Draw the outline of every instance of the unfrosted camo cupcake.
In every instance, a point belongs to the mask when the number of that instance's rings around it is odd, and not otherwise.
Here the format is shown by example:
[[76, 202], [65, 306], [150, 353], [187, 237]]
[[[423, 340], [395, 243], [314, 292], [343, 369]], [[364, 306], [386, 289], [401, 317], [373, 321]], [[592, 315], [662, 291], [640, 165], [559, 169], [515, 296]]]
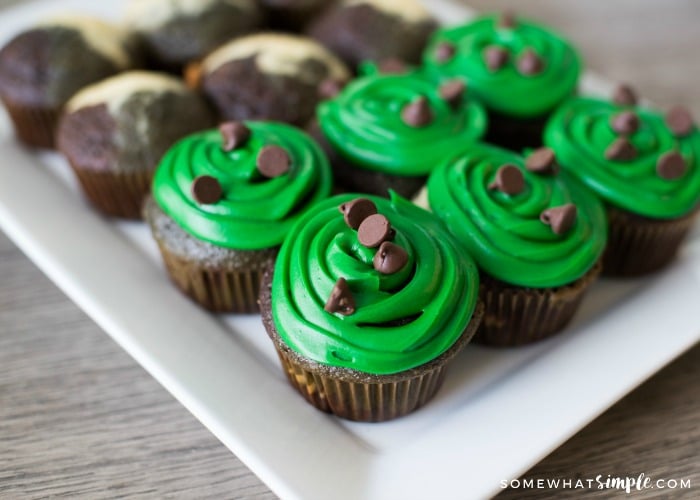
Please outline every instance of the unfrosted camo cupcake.
[[485, 132], [487, 122], [485, 110], [470, 95], [468, 89], [460, 80], [448, 81], [438, 84], [414, 74], [367, 76], [351, 82], [334, 98], [321, 104], [317, 111], [319, 130], [313, 134], [320, 139], [330, 156], [337, 185], [347, 191], [365, 192], [385, 196], [390, 188], [405, 197], [410, 197], [422, 187], [428, 175], [436, 165], [466, 144], [479, 140]]
[[634, 92], [626, 85], [615, 90], [613, 101], [596, 98], [577, 98], [567, 103], [552, 117], [546, 129], [545, 142], [555, 150], [563, 168], [594, 191], [607, 205], [610, 230], [609, 242], [604, 261], [604, 270], [607, 274], [629, 276], [645, 274], [664, 267], [673, 259], [696, 218], [700, 204], [700, 135], [689, 111], [681, 107], [672, 108], [667, 114], [638, 105]]
[[192, 83], [200, 87], [215, 106], [223, 120], [244, 120], [248, 119], [280, 121], [304, 127], [312, 117], [321, 98], [318, 87], [326, 80], [342, 82], [350, 78], [350, 73], [346, 66], [335, 56], [313, 40], [300, 36], [272, 33], [263, 33], [237, 39], [219, 48], [203, 60], [197, 78]]
[[417, 0], [343, 0], [336, 7], [330, 8], [313, 23], [308, 32], [313, 37], [336, 53], [352, 68], [356, 68], [365, 60], [378, 61], [390, 58], [396, 58], [412, 63], [417, 63], [430, 35], [437, 28], [437, 24], [428, 11]]
[[392, 194], [391, 199], [342, 195], [322, 202], [301, 217], [282, 246], [272, 276], [268, 273], [261, 291], [263, 322], [276, 347], [285, 372], [291, 384], [315, 407], [347, 419], [372, 422], [389, 420], [414, 411], [433, 397], [444, 380], [446, 366], [471, 338], [480, 321], [482, 308], [478, 301], [478, 273], [471, 258], [457, 248], [453, 240], [431, 214]]
[[131, 70], [82, 89], [68, 102], [59, 126], [57, 140], [59, 150], [65, 155], [92, 205], [106, 215], [134, 219], [140, 218], [144, 199], [148, 195], [154, 171], [166, 151], [181, 138], [194, 132], [211, 127], [214, 123], [213, 115], [203, 98], [187, 88], [181, 80], [160, 73]]
[[203, 132], [187, 137], [171, 148], [159, 165], [153, 184], [153, 198], [148, 200], [144, 211], [172, 279], [181, 290], [205, 308], [219, 312], [254, 312], [258, 310], [258, 299], [261, 275], [274, 261], [279, 247], [296, 221], [315, 204], [329, 196], [332, 184], [331, 172], [325, 157], [313, 140], [301, 131], [285, 124], [269, 122], [227, 122], [220, 129]]
[[438, 79], [462, 77], [489, 111], [489, 131], [486, 141], [518, 151], [526, 147], [539, 147], [542, 143], [542, 132], [547, 119], [556, 107], [576, 92], [581, 68], [580, 58], [569, 42], [551, 30], [515, 16], [511, 13], [481, 17], [461, 26], [442, 29], [434, 35], [424, 54], [424, 70]]
[[153, 65], [157, 68], [179, 72], [187, 63], [201, 59], [217, 47], [233, 38], [247, 34], [261, 27], [263, 22], [263, 14], [255, 0], [131, 0], [127, 7], [126, 20], [144, 39]]
[[13, 122], [16, 134], [21, 141], [30, 146], [49, 148], [54, 148], [56, 128], [62, 108], [74, 94], [85, 86], [139, 65], [141, 61], [139, 46], [135, 37], [122, 28], [95, 18], [83, 16], [63, 16], [48, 20], [16, 36], [0, 50], [0, 96]]
[[467, 147], [434, 170], [428, 182], [428, 197], [430, 207], [464, 248], [473, 256], [481, 271], [481, 293], [486, 309], [483, 323], [476, 337], [476, 341], [497, 346], [513, 346], [537, 341], [560, 331], [573, 317], [586, 290], [600, 273], [599, 262], [606, 243], [606, 223], [603, 205], [589, 190], [574, 180], [557, 173], [558, 166], [552, 151], [545, 148], [533, 152], [527, 159], [505, 150], [485, 145]]

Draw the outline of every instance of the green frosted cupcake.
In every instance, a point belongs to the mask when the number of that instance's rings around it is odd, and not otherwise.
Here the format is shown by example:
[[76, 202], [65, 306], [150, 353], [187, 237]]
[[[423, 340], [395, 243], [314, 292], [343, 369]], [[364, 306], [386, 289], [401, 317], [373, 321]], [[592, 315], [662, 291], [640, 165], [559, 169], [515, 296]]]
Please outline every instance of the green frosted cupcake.
[[464, 248], [474, 257], [481, 272], [481, 292], [486, 308], [484, 320], [476, 338], [480, 342], [495, 345], [518, 345], [542, 339], [560, 331], [572, 318], [586, 290], [600, 272], [599, 260], [605, 247], [606, 235], [606, 220], [602, 203], [581, 184], [559, 173], [556, 161], [550, 149], [535, 150], [527, 159], [505, 150], [485, 145], [477, 145], [463, 150], [442, 164], [431, 174], [428, 184], [428, 196], [430, 207]]
[[434, 83], [415, 74], [375, 75], [357, 79], [348, 85], [333, 99], [321, 104], [317, 112], [319, 130], [314, 135], [320, 138], [330, 156], [337, 185], [343, 190], [385, 195], [390, 188], [403, 196], [410, 197], [422, 187], [430, 171], [461, 145], [479, 140], [485, 132], [487, 122], [484, 110], [475, 100], [469, 97], [465, 87], [461, 81], [447, 81], [440, 85]]
[[484, 103], [489, 113], [489, 131], [486, 141], [519, 151], [526, 147], [536, 147], [542, 144], [542, 131], [547, 118], [556, 107], [575, 93], [581, 69], [581, 59], [569, 42], [549, 29], [508, 13], [501, 15], [490, 15], [478, 18], [465, 25], [442, 29], [434, 35], [424, 53], [424, 68], [426, 73], [438, 79], [462, 77], [474, 95]]
[[298, 219], [315, 204], [329, 196], [333, 179], [327, 160], [315, 142], [303, 132], [288, 125], [270, 122], [228, 122], [219, 129], [196, 134], [182, 140], [166, 153], [155, 174], [152, 199], [147, 201], [144, 211], [172, 279], [184, 292], [207, 309], [220, 312], [253, 312], [258, 310], [257, 302], [262, 274], [273, 263], [280, 245]]
[[665, 115], [655, 110], [636, 105], [636, 99], [629, 88], [623, 87], [617, 89], [613, 102], [595, 98], [572, 99], [553, 116], [546, 129], [545, 142], [555, 150], [563, 168], [584, 183], [606, 202], [611, 233], [604, 261], [604, 272], [614, 275], [633, 276], [654, 271], [668, 264], [676, 254], [681, 243], [692, 226], [700, 206], [700, 135], [689, 112], [682, 108], [675, 108]]
[[292, 385], [312, 404], [322, 410], [348, 419], [366, 421], [384, 421], [409, 413], [426, 403], [438, 390], [444, 378], [446, 365], [470, 339], [479, 323], [482, 310], [477, 304], [478, 273], [472, 259], [456, 245], [434, 216], [392, 193], [391, 199], [350, 195], [336, 196], [317, 205], [299, 220], [281, 249], [272, 276], [268, 275], [261, 292], [261, 309], [266, 328], [277, 349], [284, 369]]

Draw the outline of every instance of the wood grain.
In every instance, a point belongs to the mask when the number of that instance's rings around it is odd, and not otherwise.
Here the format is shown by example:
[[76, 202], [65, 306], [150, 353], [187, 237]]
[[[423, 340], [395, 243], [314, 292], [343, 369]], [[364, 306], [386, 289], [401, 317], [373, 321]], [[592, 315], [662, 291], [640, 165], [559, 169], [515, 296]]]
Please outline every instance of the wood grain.
[[[233, 455], [61, 293], [4, 237], [0, 234], [0, 498], [38, 498], [57, 496], [84, 498], [274, 498], [273, 494]], [[642, 472], [654, 478], [690, 478], [692, 490], [652, 490], [632, 498], [696, 498], [700, 497], [700, 351], [699, 345], [621, 401], [527, 473], [526, 478], [587, 478], [600, 474], [636, 475]], [[469, 3], [488, 10], [510, 5], [559, 28], [579, 44], [590, 67], [617, 80], [633, 82], [650, 98], [664, 105], [679, 101], [691, 106], [700, 117], [700, 58], [696, 55], [700, 42], [700, 3], [695, 0], [621, 0], [611, 1], [541, 0], [521, 1], [477, 0]], [[507, 490], [498, 498], [611, 498], [611, 491]], [[12, 2], [0, 0], [0, 7]]]

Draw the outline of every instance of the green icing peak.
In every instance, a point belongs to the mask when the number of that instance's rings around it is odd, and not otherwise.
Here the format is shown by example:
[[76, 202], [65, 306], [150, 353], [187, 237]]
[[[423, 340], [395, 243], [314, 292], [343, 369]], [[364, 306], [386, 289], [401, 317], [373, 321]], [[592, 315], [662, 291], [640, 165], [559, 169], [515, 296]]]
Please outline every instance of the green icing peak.
[[[332, 178], [327, 159], [313, 140], [303, 132], [286, 124], [267, 122], [245, 122], [251, 132], [250, 138], [241, 146], [231, 151], [224, 151], [221, 133], [217, 130], [210, 130], [192, 135], [180, 141], [168, 151], [161, 161], [154, 178], [153, 194], [160, 207], [186, 231], [199, 239], [219, 246], [242, 250], [255, 250], [274, 247], [280, 245], [294, 223], [310, 207], [331, 194]], [[285, 149], [291, 160], [289, 171], [275, 178], [265, 178], [258, 170], [256, 164], [261, 148], [274, 144]], [[193, 181], [202, 175], [216, 178], [224, 191], [218, 203], [198, 204], [192, 192]]]
[[[560, 108], [550, 120], [545, 130], [545, 143], [556, 151], [562, 167], [587, 185], [609, 204], [646, 217], [660, 219], [670, 219], [684, 216], [696, 209], [700, 200], [700, 135], [696, 128], [687, 136], [681, 138], [674, 135], [659, 112], [641, 107], [619, 106], [609, 101], [595, 98], [579, 98], [571, 100]], [[639, 128], [627, 137], [636, 152], [636, 157], [625, 161], [607, 160], [605, 152], [619, 136], [612, 128], [611, 119], [624, 110], [633, 110], [639, 118]], [[661, 156], [672, 151], [680, 152], [687, 168], [681, 177], [673, 179], [662, 178], [657, 171], [657, 165]]]
[[[484, 145], [477, 145], [466, 149], [439, 166], [428, 179], [428, 195], [431, 208], [451, 232], [476, 260], [478, 265], [490, 275], [510, 284], [532, 288], [558, 287], [572, 283], [589, 271], [600, 257], [605, 246], [607, 230], [605, 213], [601, 202], [584, 187], [574, 180], [563, 176], [532, 173], [526, 169], [524, 159], [518, 155], [501, 149]], [[541, 221], [540, 216], [545, 210], [570, 204], [576, 204], [577, 215], [574, 225], [562, 234], [555, 234], [551, 227]], [[523, 191], [510, 196], [492, 187], [499, 168], [507, 163], [521, 170], [525, 181]]]
[[[320, 363], [375, 374], [393, 374], [416, 367], [435, 359], [450, 348], [464, 332], [475, 309], [478, 292], [478, 273], [472, 259], [458, 249], [434, 216], [392, 193], [391, 200], [363, 195], [341, 195], [322, 202], [302, 217], [292, 230], [294, 237], [286, 240], [276, 261], [272, 289], [272, 311], [275, 324], [280, 336], [288, 346], [303, 356]], [[347, 225], [337, 207], [358, 197], [368, 198], [374, 202], [379, 213], [387, 217], [396, 232], [393, 242], [408, 252], [408, 263], [395, 274], [384, 275], [374, 269], [373, 260], [377, 250], [365, 247], [358, 241], [358, 233]], [[356, 303], [356, 311], [350, 315], [325, 312], [324, 307], [338, 278], [345, 278]]]
[[[581, 68], [580, 58], [570, 43], [550, 30], [529, 21], [518, 18], [514, 27], [501, 27], [499, 16], [491, 15], [479, 18], [467, 24], [440, 30], [433, 36], [424, 54], [424, 68], [426, 73], [438, 78], [464, 77], [475, 94], [488, 108], [501, 113], [521, 117], [531, 117], [545, 114], [575, 92]], [[541, 71], [534, 74], [523, 74], [518, 68], [518, 60], [528, 52], [532, 50], [542, 63]], [[497, 47], [507, 50], [508, 57], [503, 66], [495, 70], [489, 68], [485, 59], [485, 51], [490, 47]], [[441, 60], [439, 47], [445, 43], [454, 47], [454, 56], [445, 60]]]
[[[481, 138], [485, 132], [487, 122], [485, 110], [465, 93], [460, 102], [452, 106], [440, 96], [439, 85], [415, 74], [404, 75], [376, 75], [359, 78], [348, 85], [339, 96], [320, 105], [318, 109], [319, 123], [324, 134], [333, 147], [354, 164], [361, 168], [394, 175], [413, 176], [426, 175], [454, 149], [454, 144], [473, 142]], [[421, 97], [426, 99], [433, 119], [422, 127], [409, 126], [402, 118], [403, 109]]]

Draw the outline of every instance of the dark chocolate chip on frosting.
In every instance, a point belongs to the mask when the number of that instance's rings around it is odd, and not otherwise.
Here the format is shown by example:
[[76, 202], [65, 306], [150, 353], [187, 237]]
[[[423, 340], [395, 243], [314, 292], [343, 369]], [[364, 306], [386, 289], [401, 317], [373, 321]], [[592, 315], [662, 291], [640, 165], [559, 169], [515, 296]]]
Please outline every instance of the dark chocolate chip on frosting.
[[243, 146], [247, 142], [251, 134], [250, 130], [244, 123], [240, 122], [231, 121], [222, 123], [219, 128], [223, 140], [222, 149], [225, 151], [232, 151]]
[[525, 180], [522, 172], [516, 165], [507, 164], [500, 167], [497, 172], [495, 180], [489, 185], [489, 189], [496, 189], [508, 195], [516, 195], [522, 192], [525, 187]]
[[504, 10], [499, 17], [498, 23], [498, 27], [510, 29], [517, 27], [517, 17], [514, 11], [510, 10]]
[[640, 120], [638, 116], [634, 111], [626, 110], [614, 115], [611, 119], [610, 124], [612, 128], [617, 134], [624, 135], [632, 135], [637, 131], [640, 125]]
[[605, 158], [609, 160], [620, 161], [627, 161], [635, 159], [637, 156], [637, 152], [633, 144], [625, 137], [620, 137], [613, 142], [605, 151]]
[[273, 178], [278, 177], [288, 172], [291, 166], [291, 159], [287, 151], [282, 147], [274, 145], [268, 145], [261, 149], [257, 158], [257, 167], [261, 174], [268, 178]]
[[223, 190], [218, 180], [211, 176], [205, 175], [197, 177], [193, 182], [191, 190], [193, 198], [200, 204], [205, 205], [217, 203], [223, 196]]
[[517, 68], [520, 74], [527, 76], [533, 76], [541, 73], [544, 68], [544, 61], [532, 48], [528, 48], [520, 55], [517, 61]]
[[621, 84], [614, 90], [612, 99], [614, 103], [620, 106], [634, 106], [637, 104], [638, 100], [637, 94], [631, 86], [625, 84]]
[[694, 121], [690, 111], [686, 108], [680, 106], [676, 106], [670, 110], [666, 115], [666, 124], [676, 137], [684, 137], [690, 134], [694, 128]]
[[454, 108], [458, 107], [462, 100], [466, 91], [466, 85], [462, 79], [454, 79], [453, 80], [449, 80], [440, 85], [439, 92], [440, 97], [452, 107]]
[[378, 247], [384, 242], [392, 239], [395, 234], [388, 220], [384, 215], [378, 214], [373, 214], [363, 220], [358, 229], [358, 238], [361, 244], [369, 248], [374, 248]]
[[393, 274], [401, 270], [407, 263], [409, 259], [408, 254], [405, 249], [400, 246], [388, 241], [384, 241], [380, 246], [373, 260], [374, 269], [383, 274]]
[[377, 213], [376, 205], [370, 200], [366, 198], [358, 198], [351, 201], [344, 203], [339, 206], [339, 210], [344, 214], [345, 223], [351, 228], [357, 230], [366, 218]]
[[441, 42], [436, 46], [434, 56], [437, 62], [442, 63], [446, 63], [453, 59], [456, 54], [457, 50], [454, 44], [447, 42]]
[[658, 176], [667, 180], [673, 180], [681, 177], [685, 174], [687, 167], [685, 160], [679, 152], [675, 151], [671, 151], [661, 155], [657, 162], [656, 168]]
[[334, 98], [341, 93], [345, 86], [346, 86], [347, 82], [332, 78], [327, 78], [320, 83], [318, 87], [318, 93], [321, 98], [326, 99], [330, 99]]
[[402, 60], [398, 58], [387, 58], [382, 60], [378, 63], [377, 68], [380, 74], [404, 74], [408, 72], [408, 67], [406, 63]]
[[540, 220], [545, 224], [549, 225], [554, 233], [558, 235], [566, 233], [574, 226], [577, 216], [577, 208], [572, 202], [564, 205], [547, 209], [541, 213]]
[[343, 278], [339, 278], [334, 286], [334, 287], [328, 300], [325, 305], [324, 310], [330, 313], [339, 313], [346, 316], [354, 313], [356, 309], [355, 301], [351, 291], [345, 279]]
[[484, 49], [483, 56], [484, 61], [488, 69], [492, 72], [498, 71], [506, 65], [510, 57], [508, 50], [503, 47], [495, 45], [491, 45]]
[[554, 151], [550, 148], [546, 147], [542, 147], [533, 151], [526, 159], [526, 166], [527, 170], [537, 174], [554, 175], [558, 173], [559, 169]]
[[404, 123], [409, 126], [416, 128], [420, 128], [429, 125], [433, 120], [433, 112], [426, 98], [422, 96], [405, 106], [401, 112], [401, 116]]

